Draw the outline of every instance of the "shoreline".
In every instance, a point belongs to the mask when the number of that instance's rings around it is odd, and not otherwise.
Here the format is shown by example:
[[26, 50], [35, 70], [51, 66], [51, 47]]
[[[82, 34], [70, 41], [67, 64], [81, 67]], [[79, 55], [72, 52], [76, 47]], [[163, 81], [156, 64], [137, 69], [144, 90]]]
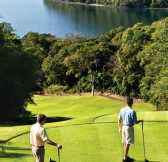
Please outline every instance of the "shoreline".
[[90, 4], [79, 2], [71, 2], [67, 0], [46, 0], [49, 2], [53, 2], [62, 4], [73, 5], [87, 6], [100, 7], [107, 7], [116, 8], [116, 6], [112, 5], [97, 4], [96, 3], [92, 4]]
[[[130, 8], [132, 7], [123, 6], [125, 5], [121, 6], [109, 5], [104, 4], [100, 4], [94, 3], [90, 4], [79, 2], [71, 2], [67, 0], [47, 0], [45, 1], [52, 2], [61, 4], [72, 5], [77, 5], [84, 6], [99, 7], [114, 8]], [[134, 7], [131, 9], [149, 9], [164, 10], [168, 10], [168, 8], [157, 8], [143, 7]]]

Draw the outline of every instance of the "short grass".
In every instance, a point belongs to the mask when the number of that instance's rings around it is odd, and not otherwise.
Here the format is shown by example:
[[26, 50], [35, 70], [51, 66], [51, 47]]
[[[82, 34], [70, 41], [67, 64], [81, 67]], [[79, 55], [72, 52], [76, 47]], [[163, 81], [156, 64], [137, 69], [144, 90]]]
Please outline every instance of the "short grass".
[[[122, 158], [123, 152], [121, 141], [121, 136], [118, 132], [117, 119], [118, 113], [120, 109], [126, 105], [124, 101], [115, 100], [98, 96], [90, 97], [92, 96], [35, 96], [34, 100], [38, 105], [29, 105], [27, 110], [31, 111], [33, 115], [40, 113], [46, 114], [49, 122], [44, 125], [47, 129], [48, 135], [52, 140], [62, 144], [63, 148], [60, 153], [61, 155], [61, 162], [120, 162]], [[168, 148], [167, 134], [168, 126], [168, 112], [156, 112], [150, 104], [146, 103], [135, 103], [133, 108], [137, 111], [138, 119], [145, 119], [144, 125], [144, 129], [146, 152], [147, 159], [151, 161], [157, 161], [164, 162], [168, 161], [168, 154], [167, 156]], [[0, 140], [1, 141], [0, 148], [0, 162], [33, 162], [34, 160], [31, 151], [31, 147], [29, 143], [29, 131], [31, 124], [27, 125], [17, 125], [15, 126], [5, 125], [0, 126], [1, 133]], [[130, 156], [142, 161], [144, 159], [143, 154], [142, 131], [141, 123], [135, 126], [135, 144], [130, 147]], [[46, 151], [45, 162], [47, 162], [50, 157], [57, 160], [57, 148], [46, 144]], [[58, 118], [63, 121], [56, 122]], [[6, 140], [10, 141], [3, 143]]]

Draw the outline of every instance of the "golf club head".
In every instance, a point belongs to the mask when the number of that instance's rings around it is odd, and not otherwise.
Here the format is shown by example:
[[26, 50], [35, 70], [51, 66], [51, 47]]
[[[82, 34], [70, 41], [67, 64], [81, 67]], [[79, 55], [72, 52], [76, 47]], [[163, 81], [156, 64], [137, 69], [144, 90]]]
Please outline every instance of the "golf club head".
[[50, 158], [48, 162], [55, 162], [57, 161], [53, 160]]
[[145, 159], [145, 162], [149, 162], [149, 160]]

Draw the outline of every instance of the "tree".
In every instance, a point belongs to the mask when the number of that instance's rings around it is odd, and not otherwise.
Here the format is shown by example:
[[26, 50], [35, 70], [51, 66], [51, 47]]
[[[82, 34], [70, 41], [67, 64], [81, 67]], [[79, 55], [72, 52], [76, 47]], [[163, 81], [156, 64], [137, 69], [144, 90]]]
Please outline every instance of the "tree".
[[147, 44], [150, 40], [152, 29], [149, 28], [151, 27], [145, 26], [144, 25], [140, 23], [135, 25], [133, 26], [135, 27], [129, 28], [123, 32], [122, 37], [119, 37], [120, 41], [118, 41], [120, 46], [116, 53], [117, 62], [115, 63], [114, 74], [113, 78], [116, 83], [118, 87], [119, 94], [124, 95], [135, 97], [140, 97], [139, 83], [144, 75], [144, 71], [142, 67], [141, 69], [140, 62], [137, 58], [138, 53], [142, 50], [143, 46], [143, 45]]
[[68, 48], [71, 44], [71, 41], [70, 41], [66, 39], [62, 39], [58, 41], [55, 41], [52, 45], [48, 54], [48, 57], [45, 58], [42, 65], [42, 69], [46, 78], [46, 86], [54, 84], [62, 85], [64, 86], [70, 84], [70, 81], [69, 76], [66, 75], [66, 71], [67, 69], [65, 65], [63, 64], [64, 58], [68, 56], [69, 54]]
[[[39, 34], [35, 32], [29, 32], [21, 39], [21, 43], [24, 51], [30, 54], [30, 55], [34, 55], [37, 57], [37, 61], [39, 68], [43, 63], [44, 59], [48, 57], [48, 54], [52, 45], [56, 40], [57, 42], [57, 38], [49, 34]], [[36, 86], [36, 91], [42, 93], [46, 80], [46, 78], [43, 71], [42, 72], [42, 68], [39, 69], [40, 76]]]
[[69, 50], [67, 50], [71, 53], [66, 57], [65, 56], [63, 63], [67, 68], [66, 76], [67, 75], [73, 75], [78, 81], [78, 93], [80, 96], [81, 92], [81, 86], [80, 79], [82, 75], [83, 72], [86, 68], [83, 63], [79, 57], [78, 53], [77, 51], [82, 47], [83, 43], [82, 42], [78, 42], [76, 43], [75, 43], [69, 46]]
[[145, 46], [145, 47], [143, 51], [139, 53], [139, 58], [141, 62], [141, 66], [143, 66], [145, 71], [145, 75], [142, 80], [140, 85], [141, 93], [142, 96], [145, 100], [150, 102], [156, 106], [158, 110], [163, 110], [168, 109], [167, 105], [165, 104], [168, 102], [167, 93], [168, 89], [167, 85], [168, 79], [168, 48], [167, 50], [168, 44], [168, 18], [165, 19], [152, 24], [152, 26], [155, 30], [152, 34], [152, 43], [149, 44], [151, 45]]
[[0, 39], [1, 43], [0, 50], [0, 90], [1, 94], [0, 101], [0, 119], [3, 120], [9, 120], [14, 118], [21, 112], [26, 108], [27, 103], [33, 102], [32, 97], [34, 90], [35, 85], [38, 77], [36, 60], [37, 58], [22, 51], [22, 49], [16, 34], [12, 34], [13, 30], [10, 24], [5, 23], [1, 23], [0, 26]]
[[102, 71], [102, 69], [106, 63], [109, 59], [111, 55], [110, 46], [108, 43], [104, 42], [100, 42], [97, 40], [93, 38], [90, 38], [84, 43], [83, 48], [77, 51], [77, 54], [79, 59], [87, 69], [88, 75], [92, 76], [91, 77], [91, 86], [92, 96], [94, 96], [95, 85], [95, 81], [97, 78], [97, 76], [98, 72]]

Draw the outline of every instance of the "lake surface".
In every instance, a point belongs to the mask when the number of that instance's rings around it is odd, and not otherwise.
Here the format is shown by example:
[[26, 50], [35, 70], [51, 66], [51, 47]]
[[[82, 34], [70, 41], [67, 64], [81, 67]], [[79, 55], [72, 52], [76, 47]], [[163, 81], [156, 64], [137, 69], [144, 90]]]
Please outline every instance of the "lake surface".
[[156, 10], [158, 9], [139, 9], [117, 8], [94, 7], [88, 6], [80, 6], [74, 5], [56, 4], [51, 1], [47, 0], [0, 0], [0, 22], [4, 21], [10, 23], [18, 35], [22, 37], [26, 34], [31, 31], [40, 33], [48, 33], [54, 35], [58, 37], [63, 37], [67, 34], [72, 33], [77, 33], [83, 36], [96, 36], [106, 32], [112, 29], [121, 26], [126, 27], [132, 27], [136, 23], [141, 22], [147, 25], [152, 23], [152, 22], [168, 16], [168, 10], [164, 9]]

